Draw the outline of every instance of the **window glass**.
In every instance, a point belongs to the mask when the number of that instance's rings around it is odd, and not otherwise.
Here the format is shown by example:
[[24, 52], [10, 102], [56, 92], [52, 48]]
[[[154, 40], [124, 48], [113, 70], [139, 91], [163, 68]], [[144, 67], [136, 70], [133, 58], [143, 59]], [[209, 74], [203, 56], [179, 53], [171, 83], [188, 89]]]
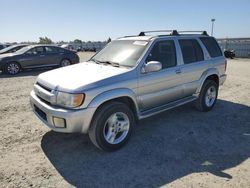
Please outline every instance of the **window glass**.
[[45, 47], [46, 53], [56, 53], [58, 51], [57, 48], [53, 47], [49, 47], [47, 46]]
[[222, 53], [220, 48], [218, 44], [214, 38], [212, 37], [200, 37], [200, 39], [206, 48], [211, 57], [217, 57], [222, 56]]
[[148, 43], [148, 41], [144, 41], [126, 40], [115, 40], [111, 42], [104, 48], [91, 59], [93, 59], [102, 62], [111, 61], [109, 62], [114, 62], [118, 64], [123, 66], [134, 67], [139, 59], [146, 48]]
[[44, 52], [44, 48], [42, 47], [35, 47], [26, 52], [27, 54], [31, 54], [36, 55], [43, 54]]
[[152, 61], [158, 61], [162, 63], [162, 69], [163, 69], [176, 66], [177, 63], [176, 58], [176, 51], [174, 41], [170, 40], [166, 41], [160, 41], [155, 44], [149, 55], [146, 60], [147, 62]]
[[204, 59], [204, 57], [203, 52], [198, 42], [194, 39], [180, 39], [179, 42], [181, 49], [184, 63], [186, 64], [196, 62], [205, 60]]
[[64, 52], [62, 53], [66, 52], [66, 50], [62, 48], [59, 47], [57, 48], [58, 52], [62, 52], [60, 53]]

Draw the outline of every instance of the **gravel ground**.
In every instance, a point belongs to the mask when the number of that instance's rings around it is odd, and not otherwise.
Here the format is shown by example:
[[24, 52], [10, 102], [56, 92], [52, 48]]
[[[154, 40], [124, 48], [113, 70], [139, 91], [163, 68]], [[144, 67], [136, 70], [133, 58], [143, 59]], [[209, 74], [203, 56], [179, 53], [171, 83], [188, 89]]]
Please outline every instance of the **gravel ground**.
[[[162, 186], [171, 187], [250, 187], [250, 60], [235, 59], [228, 61], [228, 78], [224, 86], [220, 88], [219, 98], [215, 107], [211, 112], [203, 113], [197, 111], [189, 104], [141, 121], [136, 127], [133, 135], [127, 145], [119, 151], [112, 153], [106, 153], [98, 150], [91, 143], [87, 135], [55, 133], [51, 131], [40, 122], [31, 111], [29, 104], [29, 93], [32, 89], [36, 76], [45, 70], [24, 72], [14, 77], [0, 74], [0, 187], [158, 187]], [[80, 53], [82, 60], [90, 57], [92, 53]]]

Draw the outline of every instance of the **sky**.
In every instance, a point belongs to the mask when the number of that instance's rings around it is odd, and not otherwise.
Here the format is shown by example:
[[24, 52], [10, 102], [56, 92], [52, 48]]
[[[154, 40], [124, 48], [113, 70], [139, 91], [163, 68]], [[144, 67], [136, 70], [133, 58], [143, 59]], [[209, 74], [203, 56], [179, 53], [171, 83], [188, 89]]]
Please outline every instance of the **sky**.
[[83, 0], [0, 0], [0, 42], [9, 42], [38, 41], [40, 37], [46, 36], [57, 42], [62, 40], [67, 41], [78, 39], [85, 41], [100, 41], [107, 40], [109, 36], [113, 39], [121, 36], [137, 34], [141, 31], [148, 30], [170, 29], [185, 30], [206, 30], [211, 34], [211, 18], [215, 18], [214, 31], [214, 36], [218, 38], [231, 37], [250, 37], [250, 0], [211, 0], [207, 1], [199, 0], [142, 0], [93, 0], [89, 1]]

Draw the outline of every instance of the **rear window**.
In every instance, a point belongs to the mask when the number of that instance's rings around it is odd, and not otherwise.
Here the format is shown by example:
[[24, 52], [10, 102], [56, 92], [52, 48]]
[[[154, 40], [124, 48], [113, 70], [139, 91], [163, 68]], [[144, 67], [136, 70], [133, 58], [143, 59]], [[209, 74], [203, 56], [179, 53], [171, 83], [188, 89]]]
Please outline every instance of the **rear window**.
[[210, 37], [200, 37], [200, 39], [206, 48], [208, 52], [211, 57], [217, 57], [222, 56], [222, 53], [220, 48], [218, 44], [214, 38]]
[[179, 42], [181, 48], [183, 59], [185, 64], [196, 62], [203, 61], [204, 59], [203, 51], [202, 50], [197, 40], [193, 39], [180, 39]]

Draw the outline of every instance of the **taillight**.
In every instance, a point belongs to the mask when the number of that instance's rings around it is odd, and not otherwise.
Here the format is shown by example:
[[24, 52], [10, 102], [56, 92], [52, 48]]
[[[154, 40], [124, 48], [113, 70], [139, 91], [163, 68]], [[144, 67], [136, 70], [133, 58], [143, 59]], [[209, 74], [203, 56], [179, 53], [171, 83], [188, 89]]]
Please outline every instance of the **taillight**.
[[225, 67], [225, 71], [226, 73], [227, 65], [227, 60], [225, 58], [225, 65], [224, 69]]

